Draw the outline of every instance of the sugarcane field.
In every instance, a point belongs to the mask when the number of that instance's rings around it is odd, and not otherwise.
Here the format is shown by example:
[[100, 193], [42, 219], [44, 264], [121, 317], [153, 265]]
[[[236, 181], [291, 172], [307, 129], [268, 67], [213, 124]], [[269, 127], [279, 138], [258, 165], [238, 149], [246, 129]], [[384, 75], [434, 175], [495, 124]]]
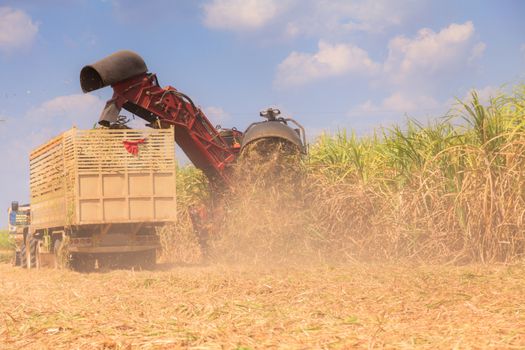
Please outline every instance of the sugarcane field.
[[112, 0], [51, 2], [0, 0], [0, 136], [2, 141], [0, 180], [0, 280], [0, 349], [238, 349], [525, 349], [525, 30], [523, 1], [466, 2], [355, 0], [248, 0], [150, 1]]

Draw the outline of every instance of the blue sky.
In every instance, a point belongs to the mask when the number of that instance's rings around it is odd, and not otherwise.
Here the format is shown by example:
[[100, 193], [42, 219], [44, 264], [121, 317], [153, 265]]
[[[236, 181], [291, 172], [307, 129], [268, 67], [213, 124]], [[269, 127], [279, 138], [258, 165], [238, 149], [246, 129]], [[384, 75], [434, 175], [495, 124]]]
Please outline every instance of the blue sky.
[[[77, 0], [19, 1], [0, 0], [0, 120], [0, 136], [3, 142], [0, 158], [3, 168], [0, 174], [0, 207], [7, 207], [11, 200], [28, 201], [28, 154], [31, 149], [72, 126], [89, 129], [96, 122], [103, 103], [112, 94], [109, 88], [86, 95], [81, 93], [78, 78], [81, 67], [120, 49], [131, 49], [142, 55], [151, 71], [156, 72], [162, 85], [171, 85], [191, 96], [206, 112], [212, 123], [243, 129], [258, 117], [258, 111], [268, 106], [275, 106], [302, 122], [310, 135], [317, 135], [324, 130], [333, 131], [339, 128], [353, 128], [363, 135], [379, 126], [402, 121], [408, 116], [422, 120], [441, 116], [451, 108], [455, 97], [464, 98], [472, 88], [478, 89], [484, 98], [525, 80], [525, 2], [517, 0], [487, 1], [331, 0], [230, 0], [174, 1]], [[0, 227], [6, 224], [5, 215], [0, 215]]]

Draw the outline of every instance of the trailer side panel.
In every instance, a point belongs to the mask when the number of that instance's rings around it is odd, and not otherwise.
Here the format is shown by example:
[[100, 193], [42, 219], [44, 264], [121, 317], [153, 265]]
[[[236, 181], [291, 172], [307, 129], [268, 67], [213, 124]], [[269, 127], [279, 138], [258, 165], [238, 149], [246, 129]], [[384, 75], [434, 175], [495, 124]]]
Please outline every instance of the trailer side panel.
[[83, 130], [71, 129], [33, 151], [30, 158], [31, 176], [31, 202], [33, 210], [32, 231], [48, 228], [111, 223], [160, 222], [175, 221], [176, 215], [174, 137], [173, 129], [156, 130], [152, 129], [141, 130], [133, 129], [103, 129]]

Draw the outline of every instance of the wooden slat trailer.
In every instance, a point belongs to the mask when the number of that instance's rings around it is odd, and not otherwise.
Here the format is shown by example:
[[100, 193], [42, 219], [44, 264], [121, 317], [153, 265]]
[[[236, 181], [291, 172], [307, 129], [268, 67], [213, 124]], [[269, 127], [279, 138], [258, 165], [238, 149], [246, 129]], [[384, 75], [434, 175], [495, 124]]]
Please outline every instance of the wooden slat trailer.
[[30, 156], [31, 220], [30, 233], [24, 242], [28, 248], [27, 267], [36, 267], [48, 264], [62, 264], [68, 261], [71, 267], [80, 269], [109, 264], [122, 264], [149, 267], [155, 264], [159, 241], [155, 231], [156, 227], [176, 220], [175, 160], [174, 129], [103, 129], [81, 130], [73, 128], [34, 150]]

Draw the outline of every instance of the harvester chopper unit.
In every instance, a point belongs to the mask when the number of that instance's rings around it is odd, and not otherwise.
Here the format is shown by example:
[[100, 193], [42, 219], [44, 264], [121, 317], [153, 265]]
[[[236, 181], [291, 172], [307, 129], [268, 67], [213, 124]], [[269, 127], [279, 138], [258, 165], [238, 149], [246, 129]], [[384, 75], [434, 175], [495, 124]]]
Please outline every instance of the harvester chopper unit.
[[[149, 72], [144, 60], [137, 54], [131, 51], [119, 51], [93, 64], [83, 67], [80, 74], [81, 89], [86, 93], [109, 86], [113, 87], [113, 96], [106, 104], [99, 118], [99, 124], [108, 127], [119, 126], [119, 115], [122, 108], [147, 121], [147, 126], [154, 128], [175, 128], [175, 141], [196, 167], [203, 171], [214, 188], [222, 188], [231, 183], [231, 165], [235, 163], [242, 152], [247, 146], [261, 140], [269, 140], [286, 144], [298, 152], [306, 153], [305, 131], [303, 127], [293, 119], [280, 117], [279, 109], [270, 108], [259, 113], [266, 121], [252, 123], [244, 133], [234, 128], [229, 129], [215, 128], [200, 108], [195, 105], [191, 98], [171, 86], [160, 87], [156, 74]], [[288, 123], [295, 125], [293, 129]]]

